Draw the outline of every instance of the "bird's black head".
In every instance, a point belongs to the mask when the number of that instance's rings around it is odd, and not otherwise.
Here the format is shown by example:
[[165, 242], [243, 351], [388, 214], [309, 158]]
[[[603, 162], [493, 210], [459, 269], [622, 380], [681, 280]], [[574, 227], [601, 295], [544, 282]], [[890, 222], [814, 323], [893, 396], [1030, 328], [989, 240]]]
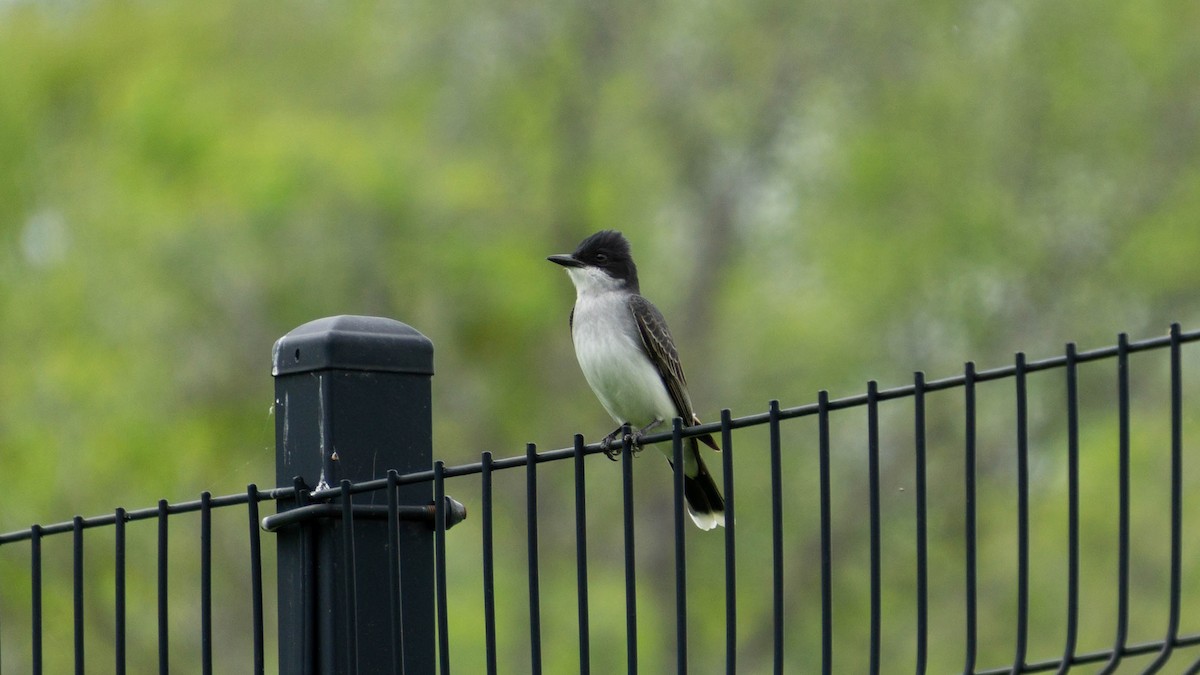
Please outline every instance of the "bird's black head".
[[549, 260], [568, 267], [589, 267], [601, 270], [608, 276], [616, 280], [624, 281], [627, 288], [635, 292], [639, 292], [639, 284], [636, 266], [633, 260], [629, 242], [620, 232], [613, 230], [602, 230], [584, 239], [570, 256], [551, 256]]

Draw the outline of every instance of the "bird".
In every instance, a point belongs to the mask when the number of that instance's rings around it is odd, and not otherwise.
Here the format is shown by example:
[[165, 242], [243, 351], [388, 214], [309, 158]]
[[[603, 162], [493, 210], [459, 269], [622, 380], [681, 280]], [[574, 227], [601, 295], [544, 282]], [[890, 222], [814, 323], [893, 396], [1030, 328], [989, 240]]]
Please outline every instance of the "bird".
[[[619, 426], [602, 440], [602, 447], [611, 460], [617, 458], [610, 445], [628, 424], [632, 430], [629, 440], [633, 448], [640, 449], [642, 436], [678, 416], [687, 424], [701, 424], [695, 415], [676, 347], [662, 313], [642, 295], [629, 241], [617, 230], [601, 230], [583, 240], [572, 254], [548, 255], [548, 260], [564, 267], [576, 290], [576, 299], [568, 321], [576, 356], [586, 381], [607, 412]], [[709, 434], [684, 440], [684, 494], [689, 515], [696, 526], [705, 531], [724, 525], [724, 499], [698, 448], [700, 441], [718, 452], [720, 448]], [[664, 447], [663, 452], [671, 463], [673, 453]]]

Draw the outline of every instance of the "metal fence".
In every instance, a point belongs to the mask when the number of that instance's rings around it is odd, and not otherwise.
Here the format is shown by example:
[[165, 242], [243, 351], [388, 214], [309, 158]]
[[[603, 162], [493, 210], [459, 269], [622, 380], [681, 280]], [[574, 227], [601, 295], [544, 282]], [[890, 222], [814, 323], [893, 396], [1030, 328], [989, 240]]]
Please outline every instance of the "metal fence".
[[[13, 672], [102, 671], [137, 671], [147, 655], [129, 653], [129, 634], [150, 632], [159, 671], [269, 670], [275, 666], [283, 673], [587, 672], [1068, 672], [1200, 672], [1200, 552], [1187, 535], [1198, 517], [1183, 499], [1200, 480], [1186, 465], [1185, 427], [1197, 418], [1184, 404], [1183, 347], [1200, 336], [1172, 325], [1169, 335], [1066, 354], [983, 371], [968, 363], [960, 375], [883, 390], [870, 382], [865, 394], [785, 408], [773, 401], [765, 413], [736, 417], [723, 410], [719, 422], [646, 436], [646, 444], [666, 443], [680, 468], [683, 438], [719, 433], [727, 513], [725, 530], [699, 533], [684, 518], [682, 475], [621, 450], [618, 472], [578, 435], [572, 447], [497, 459], [485, 452], [478, 463], [448, 467], [432, 460], [432, 344], [403, 323], [366, 317], [335, 317], [306, 324], [279, 340], [274, 351], [277, 487], [104, 515], [0, 534], [0, 556], [26, 558], [28, 573], [0, 584], [0, 670]], [[243, 522], [246, 593], [234, 599], [213, 586], [213, 521], [218, 511]], [[154, 521], [152, 556], [132, 555], [127, 528], [138, 521]], [[187, 552], [199, 577], [180, 589], [173, 544], [195, 542]], [[275, 538], [275, 593], [264, 589], [264, 559], [263, 536]], [[86, 544], [86, 530], [111, 533], [109, 554]], [[662, 495], [634, 489], [635, 465], [639, 484], [657, 485]], [[277, 512], [260, 518], [261, 501], [275, 501]]]

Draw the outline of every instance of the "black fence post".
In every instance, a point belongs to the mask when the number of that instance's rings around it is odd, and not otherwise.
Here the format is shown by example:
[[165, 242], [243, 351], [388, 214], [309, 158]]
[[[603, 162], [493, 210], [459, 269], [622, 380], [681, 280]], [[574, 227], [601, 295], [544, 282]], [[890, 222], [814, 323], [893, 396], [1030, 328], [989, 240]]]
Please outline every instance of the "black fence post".
[[[343, 479], [355, 482], [386, 478], [389, 468], [403, 474], [432, 469], [431, 378], [433, 371], [433, 343], [403, 322], [378, 317], [340, 316], [315, 320], [293, 330], [275, 343], [272, 374], [275, 378], [276, 486], [301, 487], [296, 496], [278, 500], [278, 513], [304, 506], [309, 491], [338, 486]], [[351, 523], [326, 515], [277, 529], [280, 674], [391, 673], [398, 663], [407, 674], [435, 672], [433, 527], [430, 522], [400, 520], [398, 537], [389, 537], [388, 519], [354, 517]], [[423, 482], [398, 486], [399, 505], [426, 506], [432, 503], [432, 484]], [[400, 555], [400, 616], [393, 617], [392, 605], [385, 595], [395, 555]], [[387, 505], [389, 494], [382, 490], [354, 494], [353, 505]], [[402, 644], [394, 644], [393, 620], [403, 626]], [[352, 555], [343, 549], [347, 527], [351, 528]], [[346, 635], [350, 626], [356, 627], [357, 636]]]

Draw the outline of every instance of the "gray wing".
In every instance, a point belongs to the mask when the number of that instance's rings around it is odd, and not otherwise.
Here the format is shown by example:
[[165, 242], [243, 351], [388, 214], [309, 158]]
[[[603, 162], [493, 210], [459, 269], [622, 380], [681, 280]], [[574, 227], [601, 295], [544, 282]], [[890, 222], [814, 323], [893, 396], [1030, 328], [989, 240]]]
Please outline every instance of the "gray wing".
[[634, 294], [629, 301], [629, 306], [635, 320], [645, 351], [658, 370], [680, 417], [689, 425], [693, 423], [694, 415], [685, 377], [680, 364], [678, 353], [665, 320], [660, 311], [651, 303], [641, 296]]

